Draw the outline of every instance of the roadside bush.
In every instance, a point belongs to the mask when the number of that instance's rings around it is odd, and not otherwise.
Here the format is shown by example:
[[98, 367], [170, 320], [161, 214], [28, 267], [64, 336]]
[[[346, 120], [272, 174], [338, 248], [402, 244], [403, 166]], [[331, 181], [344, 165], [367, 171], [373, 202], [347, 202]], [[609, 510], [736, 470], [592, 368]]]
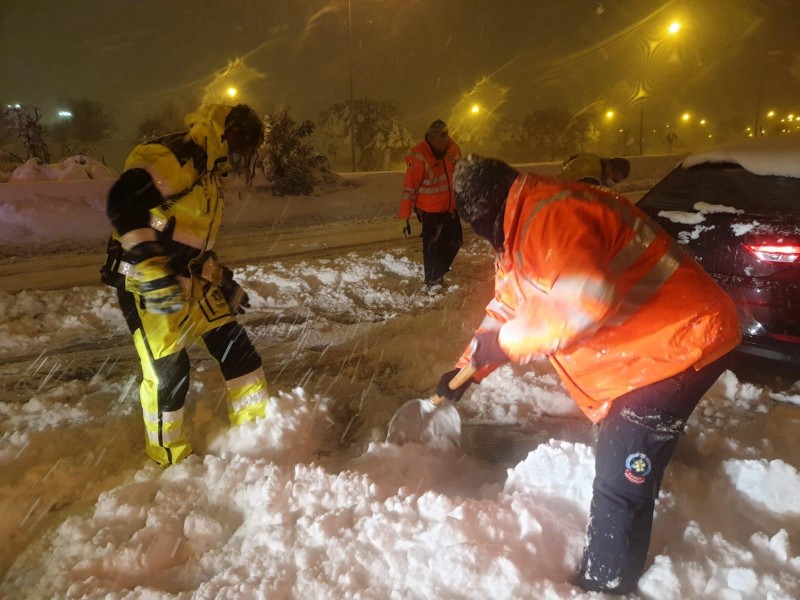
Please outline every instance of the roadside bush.
[[310, 137], [315, 129], [314, 122], [307, 120], [297, 125], [289, 115], [289, 107], [267, 115], [265, 119], [266, 128], [265, 143], [260, 168], [271, 185], [272, 193], [279, 196], [288, 195], [310, 195], [314, 190], [316, 184], [334, 178], [329, 168], [327, 158], [314, 150]]

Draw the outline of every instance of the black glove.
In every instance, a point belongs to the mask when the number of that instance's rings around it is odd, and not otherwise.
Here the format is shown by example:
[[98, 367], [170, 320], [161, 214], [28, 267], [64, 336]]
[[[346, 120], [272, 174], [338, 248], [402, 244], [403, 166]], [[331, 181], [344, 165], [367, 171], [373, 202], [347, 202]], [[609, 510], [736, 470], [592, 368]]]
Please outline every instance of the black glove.
[[477, 332], [473, 339], [472, 346], [472, 354], [471, 361], [477, 368], [482, 368], [488, 365], [494, 365], [498, 366], [509, 362], [509, 358], [499, 345], [498, 337], [499, 331]]
[[221, 267], [222, 271], [222, 281], [219, 286], [224, 298], [233, 313], [243, 314], [246, 312], [245, 309], [250, 307], [249, 296], [238, 283], [234, 280], [232, 270], [227, 267]]
[[454, 390], [450, 389], [448, 385], [453, 378], [460, 372], [460, 369], [455, 369], [442, 375], [438, 383], [436, 393], [441, 396], [453, 402], [458, 402], [462, 397], [466, 391], [475, 380], [471, 379]]
[[406, 219], [406, 225], [402, 230], [404, 237], [408, 237], [411, 236], [411, 231], [410, 220]]
[[140, 242], [122, 257], [133, 265], [133, 269], [127, 275], [125, 285], [127, 290], [139, 294], [144, 298], [146, 310], [155, 314], [167, 314], [176, 312], [182, 309], [184, 305], [183, 295], [176, 276], [169, 267], [167, 258], [161, 245], [156, 241]]

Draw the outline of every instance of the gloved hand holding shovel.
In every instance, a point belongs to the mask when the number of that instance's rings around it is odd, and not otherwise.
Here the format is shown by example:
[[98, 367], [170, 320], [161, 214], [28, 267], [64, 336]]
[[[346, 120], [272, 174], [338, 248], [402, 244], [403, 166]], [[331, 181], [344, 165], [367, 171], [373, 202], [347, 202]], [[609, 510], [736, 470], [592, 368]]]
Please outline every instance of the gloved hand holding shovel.
[[[476, 370], [488, 365], [498, 366], [504, 364], [510, 360], [503, 350], [499, 346], [497, 331], [477, 332], [472, 341], [472, 349], [471, 366], [474, 367], [469, 379], [464, 380], [459, 376], [464, 370], [455, 369], [447, 372], [440, 378], [436, 392], [437, 396], [457, 403], [469, 387], [475, 381], [470, 378]], [[458, 376], [463, 383], [459, 385], [452, 383]], [[432, 401], [436, 402], [436, 395]]]
[[510, 360], [498, 344], [498, 331], [477, 332], [473, 339], [471, 363], [460, 370], [456, 369], [446, 373], [440, 378], [435, 395], [430, 399], [408, 401], [396, 412], [389, 424], [387, 442], [401, 445], [405, 443], [423, 443], [445, 440], [459, 447], [461, 434], [461, 419], [453, 403], [459, 401], [468, 388], [473, 383], [472, 376], [481, 368], [487, 365], [502, 365]]
[[[461, 419], [453, 403], [438, 392], [431, 399], [411, 400], [403, 404], [390, 421], [386, 441], [399, 445], [407, 443], [434, 443], [444, 441], [456, 446], [460, 446], [461, 430]], [[471, 364], [456, 372], [445, 385], [452, 393], [463, 387], [462, 395], [471, 382], [470, 377], [478, 370]], [[438, 387], [442, 387], [441, 381]]]

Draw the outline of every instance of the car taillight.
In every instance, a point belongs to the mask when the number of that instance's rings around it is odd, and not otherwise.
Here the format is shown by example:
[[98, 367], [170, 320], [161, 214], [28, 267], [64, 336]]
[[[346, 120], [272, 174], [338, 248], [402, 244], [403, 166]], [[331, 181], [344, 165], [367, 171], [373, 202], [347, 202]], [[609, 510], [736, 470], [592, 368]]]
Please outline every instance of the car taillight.
[[793, 264], [792, 263], [800, 262], [800, 245], [744, 245], [744, 248], [755, 256], [760, 260], [768, 262], [785, 263]]

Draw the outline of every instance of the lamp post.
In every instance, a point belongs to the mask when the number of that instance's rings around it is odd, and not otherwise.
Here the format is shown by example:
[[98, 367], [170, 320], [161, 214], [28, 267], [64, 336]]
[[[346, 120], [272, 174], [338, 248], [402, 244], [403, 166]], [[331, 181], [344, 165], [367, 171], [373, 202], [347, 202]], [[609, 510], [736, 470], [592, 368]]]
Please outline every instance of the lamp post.
[[[642, 68], [641, 85], [638, 96], [639, 98], [639, 155], [643, 155], [643, 141], [644, 119], [644, 103], [647, 95], [646, 88], [646, 61]], [[675, 20], [667, 27], [667, 36], [675, 36], [681, 30], [681, 24]], [[658, 47], [658, 40], [654, 45]]]
[[772, 60], [768, 60], [764, 64], [761, 71], [759, 82], [757, 97], [756, 117], [755, 122], [754, 136], [763, 136], [763, 132], [760, 128], [760, 115], [764, 81], [767, 69], [770, 65], [775, 64], [775, 58], [783, 54], [783, 50], [776, 50], [768, 53]]
[[755, 136], [761, 136], [764, 134], [760, 128], [760, 114], [762, 97], [763, 87], [764, 78], [766, 70], [766, 64], [761, 73], [759, 85], [758, 89], [756, 113], [754, 133]]
[[639, 135], [639, 145], [638, 152], [639, 156], [643, 156], [643, 135], [644, 113], [644, 103], [645, 95], [643, 89], [640, 96]]
[[354, 103], [353, 80], [352, 53], [352, 19], [351, 0], [348, 0], [348, 59], [349, 83], [350, 124], [349, 122], [351, 148], [351, 160], [352, 172], [356, 171], [355, 149], [354, 130], [355, 108]]

